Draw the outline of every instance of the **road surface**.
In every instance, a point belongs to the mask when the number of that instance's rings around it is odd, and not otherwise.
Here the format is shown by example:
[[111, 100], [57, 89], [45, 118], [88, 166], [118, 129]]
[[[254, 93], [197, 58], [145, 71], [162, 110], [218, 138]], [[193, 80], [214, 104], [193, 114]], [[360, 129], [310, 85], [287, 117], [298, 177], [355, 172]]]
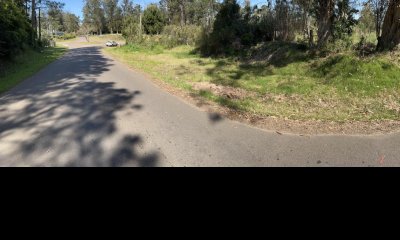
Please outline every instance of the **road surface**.
[[279, 134], [258, 129], [225, 119], [216, 118], [186, 103], [156, 86], [144, 76], [103, 55], [99, 46], [83, 46], [71, 49], [68, 53], [10, 91], [0, 96], [0, 166], [161, 166], [365, 166], [400, 166], [400, 134], [372, 136], [345, 136], [325, 135], [308, 137], [288, 134]]

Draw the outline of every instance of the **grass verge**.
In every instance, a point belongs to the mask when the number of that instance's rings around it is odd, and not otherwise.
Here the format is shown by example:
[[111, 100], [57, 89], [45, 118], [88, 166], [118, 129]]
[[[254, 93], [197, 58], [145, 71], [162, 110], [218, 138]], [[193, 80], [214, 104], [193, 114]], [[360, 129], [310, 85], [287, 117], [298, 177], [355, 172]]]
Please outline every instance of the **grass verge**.
[[105, 34], [103, 35], [97, 35], [89, 36], [89, 42], [94, 43], [99, 43], [103, 44], [108, 41], [125, 42], [125, 40], [121, 34]]
[[53, 48], [46, 48], [39, 52], [32, 50], [28, 50], [14, 58], [12, 61], [5, 62], [2, 67], [3, 69], [0, 73], [0, 94], [7, 91], [22, 81], [31, 76], [50, 63], [57, 59], [65, 53], [66, 49], [61, 47], [57, 47]]
[[366, 58], [361, 58], [351, 53], [332, 55], [322, 58], [312, 56], [305, 50], [294, 44], [270, 43], [254, 48], [245, 59], [240, 60], [228, 58], [204, 58], [192, 52], [193, 48], [185, 46], [171, 49], [164, 49], [159, 46], [146, 47], [136, 46], [127, 46], [105, 50], [113, 56], [133, 67], [146, 72], [154, 77], [175, 87], [192, 93], [232, 109], [261, 116], [273, 116], [297, 120], [317, 120], [341, 122], [348, 121], [400, 120], [400, 65], [393, 54], [372, 55]]

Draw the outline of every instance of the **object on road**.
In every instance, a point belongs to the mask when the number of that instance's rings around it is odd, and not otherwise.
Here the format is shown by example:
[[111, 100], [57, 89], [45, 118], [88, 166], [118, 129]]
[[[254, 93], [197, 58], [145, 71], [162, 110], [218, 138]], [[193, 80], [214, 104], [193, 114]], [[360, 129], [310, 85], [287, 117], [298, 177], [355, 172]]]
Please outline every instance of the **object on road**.
[[116, 42], [114, 41], [108, 41], [107, 43], [106, 41], [106, 46], [109, 47], [114, 47], [120, 45]]

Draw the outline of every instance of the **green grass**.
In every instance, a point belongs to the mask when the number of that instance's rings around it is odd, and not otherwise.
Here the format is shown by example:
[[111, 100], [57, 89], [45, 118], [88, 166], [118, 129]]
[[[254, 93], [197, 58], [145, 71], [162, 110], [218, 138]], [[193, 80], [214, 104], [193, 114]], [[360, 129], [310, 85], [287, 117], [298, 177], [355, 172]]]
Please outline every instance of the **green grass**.
[[89, 42], [96, 43], [105, 43], [107, 41], [125, 41], [121, 34], [105, 34], [103, 35], [97, 35], [89, 36]]
[[68, 43], [75, 42], [77, 40], [76, 36], [75, 38], [67, 39], [68, 40], [60, 39], [55, 39], [56, 43], [61, 43], [59, 44], [64, 43]]
[[[337, 121], [360, 120], [364, 121], [400, 118], [400, 69], [398, 60], [388, 54], [375, 55], [364, 58], [360, 58], [352, 53], [332, 55], [322, 58], [312, 56], [296, 44], [271, 43], [256, 47], [250, 51], [246, 59], [239, 60], [230, 58], [203, 58], [193, 52], [193, 48], [185, 46], [169, 49], [159, 48], [158, 50], [141, 46], [128, 46], [106, 50], [110, 54], [136, 68], [146, 72], [159, 79], [173, 86], [195, 94], [230, 108], [263, 116], [274, 116], [300, 120], [311, 119], [331, 121]], [[207, 90], [195, 90], [194, 85], [199, 82], [245, 90], [239, 98], [229, 98], [215, 92]]]
[[28, 50], [21, 54], [16, 57], [11, 61], [6, 62], [3, 66], [3, 70], [0, 74], [0, 93], [7, 91], [22, 81], [31, 76], [50, 63], [57, 59], [65, 53], [66, 49], [61, 47], [56, 47], [54, 48], [44, 48], [41, 52], [32, 50]]
[[363, 33], [362, 32], [360, 29], [355, 29], [354, 33], [353, 33], [351, 38], [353, 43], [356, 44], [361, 41], [362, 36], [364, 37], [366, 42], [369, 43], [377, 44], [377, 39], [376, 34], [375, 32], [371, 32]]

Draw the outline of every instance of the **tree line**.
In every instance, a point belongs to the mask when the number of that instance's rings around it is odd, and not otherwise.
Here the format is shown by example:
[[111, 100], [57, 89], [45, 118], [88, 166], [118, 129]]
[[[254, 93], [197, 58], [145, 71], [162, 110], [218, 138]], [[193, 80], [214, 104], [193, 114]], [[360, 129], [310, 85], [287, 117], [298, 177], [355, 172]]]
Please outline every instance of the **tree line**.
[[262, 42], [275, 41], [302, 41], [312, 48], [321, 49], [325, 48], [328, 44], [348, 40], [353, 33], [355, 26], [369, 32], [375, 32], [378, 41], [377, 50], [392, 49], [400, 43], [400, 0], [267, 0], [252, 4], [251, 0], [245, 0], [243, 4], [239, 4], [236, 0], [225, 0], [221, 2], [216, 0], [162, 0], [157, 4], [150, 4], [145, 9], [131, 0], [85, 0], [83, 11], [84, 19], [80, 26], [80, 20], [76, 15], [63, 11], [64, 4], [55, 1], [45, 0], [0, 0], [0, 56], [10, 55], [15, 50], [22, 49], [24, 45], [37, 46], [42, 40], [42, 34], [53, 35], [59, 32], [80, 32], [86, 34], [123, 33], [128, 42], [143, 41], [143, 35], [164, 35], [170, 46], [181, 44], [196, 44], [204, 54], [227, 54]]
[[44, 0], [0, 0], [0, 58], [8, 58], [23, 50], [28, 47], [37, 48], [45, 45], [49, 38], [59, 32], [68, 32], [70, 33], [78, 31], [80, 27], [79, 22], [80, 22], [79, 17], [71, 13], [63, 11], [64, 4], [56, 1]]
[[349, 43], [355, 27], [362, 25], [369, 30], [374, 27], [378, 41], [377, 50], [391, 49], [400, 43], [400, 0], [376, 0], [362, 1], [340, 0], [268, 0], [265, 5], [251, 6], [250, 2], [246, 1], [244, 6], [240, 6], [236, 0], [224, 0], [216, 16], [212, 31], [207, 34], [203, 41], [202, 48], [204, 52], [212, 54], [225, 52], [267, 41], [292, 41], [302, 36], [301, 40], [307, 43], [311, 48], [324, 49], [329, 44], [335, 44], [339, 41]]
[[221, 2], [216, 0], [162, 0], [157, 4], [150, 4], [144, 10], [138, 5], [129, 0], [85, 0], [84, 15], [84, 24], [88, 32], [100, 34], [104, 32], [122, 32], [130, 42], [140, 40], [143, 34], [155, 35], [164, 34], [171, 35], [170, 38], [187, 39], [176, 43], [189, 42], [189, 35], [199, 37], [197, 33], [201, 30], [201, 38], [196, 40], [201, 50], [207, 54], [224, 54], [262, 42], [271, 41], [292, 41], [300, 39], [312, 48], [323, 49], [329, 44], [339, 41], [348, 41], [356, 26], [370, 32], [374, 31], [378, 40], [377, 49], [381, 50], [395, 47], [400, 41], [399, 8], [399, 0], [267, 0], [253, 5], [249, 0], [245, 0], [243, 4], [239, 4], [236, 0], [225, 0]]

